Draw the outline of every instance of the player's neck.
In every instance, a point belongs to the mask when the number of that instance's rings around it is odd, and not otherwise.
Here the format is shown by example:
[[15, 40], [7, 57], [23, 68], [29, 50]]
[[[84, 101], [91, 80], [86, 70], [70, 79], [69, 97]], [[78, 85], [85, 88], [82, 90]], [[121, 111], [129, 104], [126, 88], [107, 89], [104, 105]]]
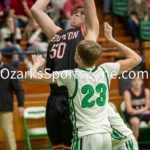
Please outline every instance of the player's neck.
[[95, 67], [95, 65], [89, 66], [90, 65], [81, 64], [83, 65], [78, 65], [79, 68], [90, 69], [94, 69]]

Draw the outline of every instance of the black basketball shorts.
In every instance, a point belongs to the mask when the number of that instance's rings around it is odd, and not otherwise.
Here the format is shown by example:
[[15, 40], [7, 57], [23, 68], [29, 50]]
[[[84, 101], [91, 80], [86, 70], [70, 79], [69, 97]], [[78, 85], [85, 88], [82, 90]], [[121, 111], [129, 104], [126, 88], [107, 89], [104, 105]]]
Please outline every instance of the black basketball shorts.
[[68, 100], [68, 96], [66, 95], [52, 96], [50, 95], [47, 102], [46, 111], [46, 125], [48, 133], [48, 135], [52, 144], [53, 148], [56, 147], [60, 147], [58, 146], [62, 145], [66, 147], [70, 147], [71, 146], [72, 132], [72, 125], [70, 119], [69, 107]]

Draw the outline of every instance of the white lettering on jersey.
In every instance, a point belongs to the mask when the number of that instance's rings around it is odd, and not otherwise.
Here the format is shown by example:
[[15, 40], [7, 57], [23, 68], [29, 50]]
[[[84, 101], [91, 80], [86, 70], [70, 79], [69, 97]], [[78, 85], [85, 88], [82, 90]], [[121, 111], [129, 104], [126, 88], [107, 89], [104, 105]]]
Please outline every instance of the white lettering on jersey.
[[74, 31], [76, 32], [69, 32], [66, 34], [61, 35], [61, 36], [56, 34], [55, 37], [54, 35], [51, 41], [52, 42], [60, 42], [62, 40], [67, 41], [65, 40], [69, 40], [76, 39], [78, 37], [79, 31]]

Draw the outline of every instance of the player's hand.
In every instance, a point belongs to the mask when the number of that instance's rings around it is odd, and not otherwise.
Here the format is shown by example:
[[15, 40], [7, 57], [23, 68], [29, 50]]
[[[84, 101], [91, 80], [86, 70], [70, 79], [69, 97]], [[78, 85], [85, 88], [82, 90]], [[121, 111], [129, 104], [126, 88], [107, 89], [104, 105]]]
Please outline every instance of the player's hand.
[[110, 42], [113, 40], [112, 31], [112, 27], [106, 22], [104, 22], [104, 34], [106, 39]]
[[22, 119], [24, 112], [24, 107], [19, 107], [18, 110], [19, 115]]
[[34, 65], [38, 67], [42, 66], [43, 64], [44, 66], [45, 60], [42, 56], [43, 55], [32, 55], [33, 65]]

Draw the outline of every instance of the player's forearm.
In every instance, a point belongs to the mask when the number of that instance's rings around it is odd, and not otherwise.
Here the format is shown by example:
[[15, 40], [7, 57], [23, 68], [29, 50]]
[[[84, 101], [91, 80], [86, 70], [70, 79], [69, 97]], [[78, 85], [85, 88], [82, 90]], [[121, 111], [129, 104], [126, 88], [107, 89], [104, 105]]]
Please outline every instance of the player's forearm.
[[84, 1], [84, 5], [85, 19], [85, 28], [87, 25], [87, 30], [93, 31], [96, 35], [98, 38], [99, 32], [99, 22], [97, 16], [95, 4], [94, 0], [82, 0]]
[[141, 58], [138, 54], [128, 47], [123, 44], [119, 42], [114, 39], [113, 39], [109, 42], [111, 43], [115, 46], [123, 53], [126, 58], [128, 58], [133, 59], [136, 63], [140, 63], [141, 62]]
[[37, 0], [39, 1], [35, 1], [37, 2], [32, 6], [31, 11], [34, 18], [42, 30], [48, 37], [50, 40], [60, 29], [60, 28], [56, 26], [49, 16], [43, 11], [47, 5], [50, 0]]

